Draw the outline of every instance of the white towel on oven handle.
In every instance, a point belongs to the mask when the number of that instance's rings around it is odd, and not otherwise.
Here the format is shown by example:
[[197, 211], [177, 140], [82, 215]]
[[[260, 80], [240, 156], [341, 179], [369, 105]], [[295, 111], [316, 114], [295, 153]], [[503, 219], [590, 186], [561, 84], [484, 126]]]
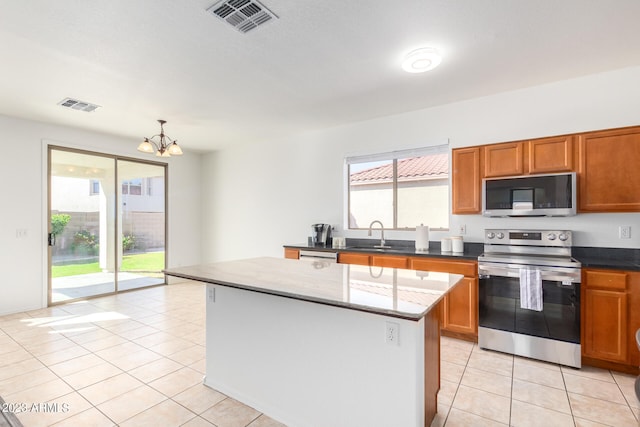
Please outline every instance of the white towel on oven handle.
[[520, 268], [520, 308], [538, 311], [542, 311], [543, 307], [542, 282], [541, 271], [537, 269]]

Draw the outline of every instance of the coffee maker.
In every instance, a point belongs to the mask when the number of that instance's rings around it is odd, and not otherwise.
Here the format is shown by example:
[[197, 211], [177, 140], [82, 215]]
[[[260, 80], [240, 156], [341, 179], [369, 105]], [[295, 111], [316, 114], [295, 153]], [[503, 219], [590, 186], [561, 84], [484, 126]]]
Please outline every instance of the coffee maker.
[[330, 247], [332, 243], [331, 232], [331, 224], [312, 224], [311, 229], [312, 229], [311, 240], [311, 244], [314, 246], [319, 246]]

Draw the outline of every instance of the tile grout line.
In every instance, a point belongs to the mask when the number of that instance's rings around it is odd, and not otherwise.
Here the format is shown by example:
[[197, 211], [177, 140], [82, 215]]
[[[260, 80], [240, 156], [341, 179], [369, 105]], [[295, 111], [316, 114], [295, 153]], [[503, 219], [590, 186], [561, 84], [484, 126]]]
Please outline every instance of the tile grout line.
[[[60, 332], [61, 336], [73, 343], [75, 347], [76, 346], [88, 351], [88, 354], [73, 357], [69, 359], [58, 362], [52, 365], [43, 362], [38, 356], [34, 355], [31, 351], [26, 348], [12, 336], [8, 334], [7, 335], [10, 339], [18, 345], [20, 349], [21, 349], [27, 353], [33, 358], [43, 365], [50, 372], [57, 378], [70, 388], [72, 391], [55, 398], [62, 398], [73, 393], [77, 394], [85, 401], [91, 406], [86, 410], [62, 419], [59, 422], [84, 412], [89, 409], [93, 408], [97, 410], [112, 422], [116, 424], [108, 415], [103, 412], [95, 405], [91, 402], [86, 399], [79, 391], [81, 389], [76, 389], [73, 385], [64, 380], [64, 378], [51, 369], [50, 365], [51, 366], [61, 363], [64, 363], [75, 359], [81, 357], [91, 354], [97, 357], [107, 363], [114, 365], [109, 361], [87, 348], [82, 344], [74, 340], [73, 337], [75, 335], [67, 336], [64, 332]], [[137, 344], [130, 339], [122, 336], [116, 332], [111, 331], [98, 324], [93, 323], [95, 322], [89, 322], [94, 326], [126, 340], [135, 344]], [[63, 309], [61, 310], [66, 312], [72, 316], [81, 316], [84, 314], [72, 313]], [[95, 310], [100, 311], [106, 311], [101, 307], [91, 304]], [[47, 326], [48, 332], [53, 331], [58, 332], [58, 330]], [[179, 364], [184, 368], [189, 367], [180, 362], [170, 359]], [[156, 352], [153, 352], [165, 358], [169, 358], [169, 357]], [[143, 384], [152, 387], [147, 383], [141, 381], [142, 384], [138, 388], [142, 387]], [[25, 313], [28, 317], [35, 318], [28, 313]], [[169, 397], [165, 395], [166, 399], [164, 400], [173, 400]], [[130, 317], [126, 320], [132, 320], [138, 322], [134, 319]], [[129, 376], [128, 371], [121, 371]], [[54, 352], [43, 354], [43, 356], [53, 353]], [[147, 326], [149, 325], [143, 324], [141, 327]], [[174, 336], [174, 334], [168, 333], [169, 335]], [[164, 331], [158, 330], [156, 332], [162, 332]], [[193, 413], [194, 412], [186, 408], [186, 409]], [[7, 334], [6, 333], [3, 329], [3, 333]], [[116, 345], [109, 347], [108, 348], [114, 347]], [[145, 411], [143, 409], [140, 413]], [[138, 415], [138, 413], [131, 417]], [[199, 415], [194, 413], [197, 417]], [[156, 313], [159, 314], [164, 314], [162, 313]], [[96, 340], [92, 340], [91, 342]], [[117, 365], [116, 368], [121, 369], [117, 367]]]
[[574, 426], [576, 426], [576, 419], [575, 415], [573, 411], [573, 406], [569, 395], [569, 391], [566, 382], [564, 368], [563, 370], [561, 365], [560, 370], [564, 387], [565, 393], [569, 404], [569, 408], [572, 419]]
[[513, 394], [514, 383], [515, 375], [515, 358], [512, 359], [511, 374], [511, 379], [510, 398], [509, 419], [509, 425], [512, 425], [513, 402], [514, 401]]
[[[630, 405], [632, 404], [622, 390], [621, 385], [611, 371], [609, 371], [611, 374], [615, 383], [619, 390], [627, 405], [636, 419], [639, 423], [640, 426], [640, 409], [636, 409]], [[639, 400], [640, 403], [640, 397], [638, 400]]]

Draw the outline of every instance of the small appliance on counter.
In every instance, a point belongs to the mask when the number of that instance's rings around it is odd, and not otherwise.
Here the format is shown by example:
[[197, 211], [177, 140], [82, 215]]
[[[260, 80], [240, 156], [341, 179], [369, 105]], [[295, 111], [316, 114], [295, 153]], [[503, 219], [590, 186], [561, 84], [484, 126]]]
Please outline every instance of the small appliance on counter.
[[331, 224], [312, 224], [311, 227], [312, 231], [310, 244], [313, 246], [331, 247], [332, 242], [331, 231]]
[[423, 251], [425, 252], [429, 250], [429, 226], [425, 226], [423, 223], [416, 227], [416, 231], [415, 246], [416, 251]]

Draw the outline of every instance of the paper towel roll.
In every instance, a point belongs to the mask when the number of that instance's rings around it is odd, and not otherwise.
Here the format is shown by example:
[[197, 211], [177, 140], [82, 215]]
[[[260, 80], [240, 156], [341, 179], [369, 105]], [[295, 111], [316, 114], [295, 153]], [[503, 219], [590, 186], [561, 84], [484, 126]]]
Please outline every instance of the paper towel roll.
[[416, 226], [416, 234], [415, 245], [416, 251], [427, 251], [429, 248], [429, 227], [422, 225]]

